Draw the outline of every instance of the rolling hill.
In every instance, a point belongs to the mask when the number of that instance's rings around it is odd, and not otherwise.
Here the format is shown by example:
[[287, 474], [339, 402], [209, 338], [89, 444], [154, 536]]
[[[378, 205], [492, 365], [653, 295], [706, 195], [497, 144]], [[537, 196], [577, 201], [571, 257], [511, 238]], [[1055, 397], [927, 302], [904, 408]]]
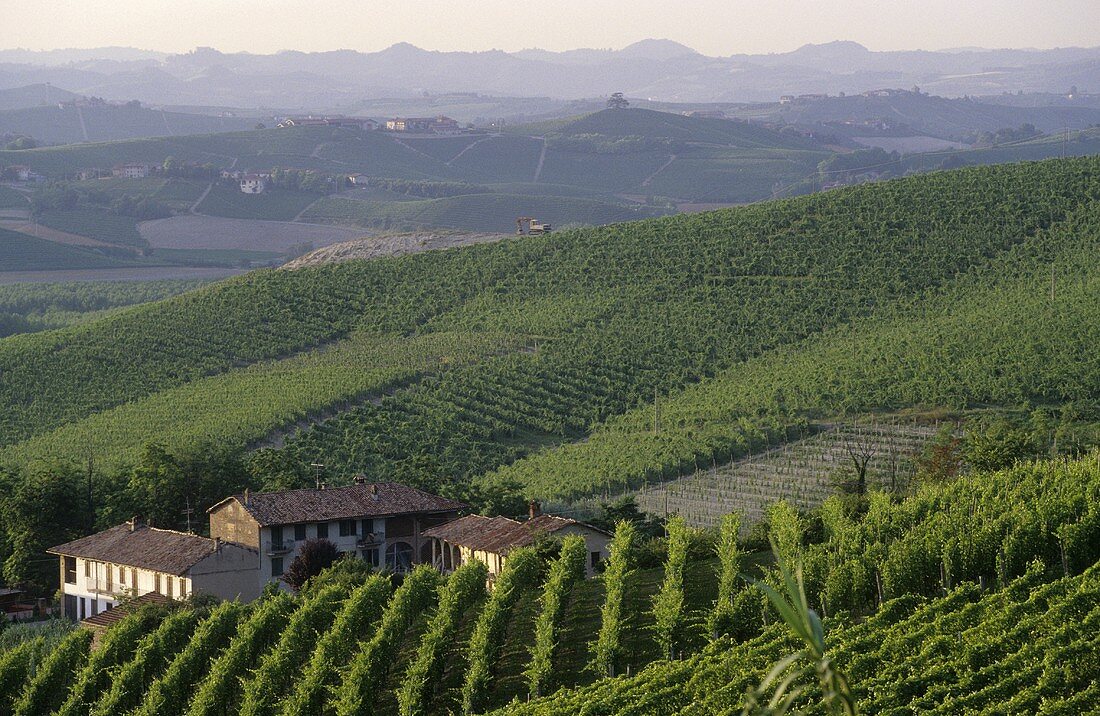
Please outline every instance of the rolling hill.
[[169, 112], [131, 105], [118, 105], [60, 106], [56, 101], [52, 104], [0, 110], [0, 133], [22, 134], [33, 137], [41, 144], [66, 144], [86, 142], [99, 142], [151, 137], [199, 134], [240, 130], [253, 127], [256, 120], [232, 117], [220, 117]]

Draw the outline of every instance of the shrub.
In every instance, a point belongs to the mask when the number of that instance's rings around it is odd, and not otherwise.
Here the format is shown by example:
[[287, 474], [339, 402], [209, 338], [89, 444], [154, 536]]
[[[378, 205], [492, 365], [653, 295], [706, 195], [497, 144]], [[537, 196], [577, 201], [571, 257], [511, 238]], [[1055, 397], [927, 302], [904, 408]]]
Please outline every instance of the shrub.
[[582, 537], [571, 536], [563, 540], [560, 555], [552, 564], [541, 598], [541, 610], [536, 620], [534, 645], [531, 649], [531, 660], [525, 672], [531, 695], [540, 696], [549, 688], [553, 666], [553, 656], [558, 644], [559, 631], [566, 599], [574, 584], [584, 578], [586, 547]]
[[684, 599], [684, 571], [687, 559], [690, 538], [688, 529], [682, 517], [676, 516], [668, 521], [668, 555], [665, 565], [665, 574], [661, 588], [653, 602], [654, 629], [657, 643], [667, 659], [674, 659], [684, 639], [685, 614]]
[[88, 659], [93, 634], [89, 630], [77, 629], [64, 638], [38, 668], [28, 682], [12, 710], [13, 716], [35, 716], [51, 713], [63, 703], [74, 675]]
[[592, 667], [601, 676], [615, 676], [621, 656], [625, 628], [630, 616], [622, 614], [626, 608], [627, 590], [627, 580], [633, 571], [634, 547], [636, 539], [636, 529], [632, 523], [624, 520], [618, 523], [610, 547], [610, 557], [604, 572], [605, 598], [601, 610], [601, 628], [597, 639], [594, 644], [594, 656]]

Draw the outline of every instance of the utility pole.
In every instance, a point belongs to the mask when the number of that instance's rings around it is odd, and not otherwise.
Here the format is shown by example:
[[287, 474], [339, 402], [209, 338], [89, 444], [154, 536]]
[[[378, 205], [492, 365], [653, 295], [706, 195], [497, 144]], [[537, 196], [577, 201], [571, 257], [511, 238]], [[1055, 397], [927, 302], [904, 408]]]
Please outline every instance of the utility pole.
[[189, 497], [187, 497], [185, 503], [186, 507], [182, 512], [186, 518], [186, 529], [187, 533], [192, 534], [191, 516], [194, 511], [191, 507]]

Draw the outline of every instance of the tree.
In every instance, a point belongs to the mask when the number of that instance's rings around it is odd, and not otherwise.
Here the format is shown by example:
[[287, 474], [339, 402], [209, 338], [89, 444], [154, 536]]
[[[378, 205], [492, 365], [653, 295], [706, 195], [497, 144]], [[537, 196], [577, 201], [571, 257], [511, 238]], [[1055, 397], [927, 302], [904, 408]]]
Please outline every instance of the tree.
[[624, 96], [622, 92], [614, 92], [607, 101], [607, 107], [610, 109], [623, 109], [629, 107], [629, 101]]
[[338, 558], [340, 553], [333, 542], [324, 538], [316, 538], [305, 541], [298, 553], [282, 577], [283, 581], [298, 592], [307, 581], [333, 565]]

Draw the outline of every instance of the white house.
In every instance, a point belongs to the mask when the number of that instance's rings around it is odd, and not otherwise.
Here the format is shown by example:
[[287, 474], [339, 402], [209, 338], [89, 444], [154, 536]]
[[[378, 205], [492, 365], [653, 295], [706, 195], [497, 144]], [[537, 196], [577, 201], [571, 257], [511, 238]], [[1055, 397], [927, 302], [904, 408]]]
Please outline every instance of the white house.
[[115, 166], [112, 170], [112, 174], [117, 177], [128, 178], [145, 178], [149, 175], [150, 169], [149, 165], [140, 163], [129, 163]]
[[424, 530], [453, 519], [465, 504], [396, 483], [368, 483], [358, 477], [355, 485], [327, 489], [322, 483], [317, 488], [266, 493], [244, 493], [227, 498], [209, 509], [211, 535], [224, 541], [243, 544], [256, 550], [258, 589], [270, 582], [278, 582], [306, 540], [321, 538], [331, 541], [343, 553], [358, 555], [373, 566], [385, 566], [394, 571], [407, 571], [414, 565], [431, 560], [431, 543], [423, 537]]
[[538, 513], [537, 505], [532, 504], [531, 517], [523, 522], [505, 517], [485, 517], [478, 515], [469, 515], [428, 530], [422, 535], [432, 541], [432, 563], [442, 572], [449, 573], [462, 564], [474, 559], [484, 562], [488, 567], [491, 578], [495, 578], [502, 570], [511, 551], [520, 547], [527, 546], [544, 537], [562, 538], [571, 535], [578, 535], [584, 538], [588, 554], [585, 571], [589, 577], [593, 576], [598, 565], [609, 556], [608, 546], [612, 538], [608, 532], [572, 519]]
[[245, 174], [240, 179], [240, 191], [247, 194], [259, 194], [265, 191], [267, 184], [267, 179], [263, 176], [259, 174]]
[[154, 592], [170, 598], [181, 599], [196, 593], [205, 593], [224, 599], [250, 600], [259, 596], [261, 590], [256, 576], [258, 552], [246, 546], [186, 533], [149, 527], [136, 519], [104, 531], [51, 548], [47, 552], [59, 556], [63, 614], [70, 618], [84, 619], [115, 607], [123, 596], [135, 597]]

